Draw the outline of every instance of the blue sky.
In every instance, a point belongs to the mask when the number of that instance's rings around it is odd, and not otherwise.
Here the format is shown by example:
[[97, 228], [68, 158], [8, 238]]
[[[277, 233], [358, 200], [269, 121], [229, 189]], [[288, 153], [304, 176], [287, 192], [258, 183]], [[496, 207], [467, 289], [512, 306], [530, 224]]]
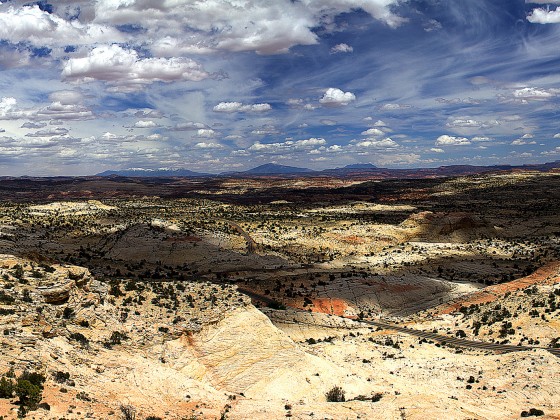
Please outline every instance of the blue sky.
[[560, 1], [454, 0], [206, 0], [120, 0], [72, 1], [35, 2], [5, 1], [0, 4], [0, 175], [88, 175], [108, 169], [145, 168], [181, 168], [209, 172], [243, 170], [268, 162], [321, 169], [368, 162], [385, 167], [429, 167], [454, 164], [521, 164], [560, 160]]

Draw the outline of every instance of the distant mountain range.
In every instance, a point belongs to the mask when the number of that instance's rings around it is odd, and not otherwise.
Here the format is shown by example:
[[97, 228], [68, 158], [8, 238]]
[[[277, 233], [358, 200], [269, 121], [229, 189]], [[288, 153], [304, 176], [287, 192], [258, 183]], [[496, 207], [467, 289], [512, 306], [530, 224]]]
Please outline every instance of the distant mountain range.
[[380, 178], [419, 178], [456, 176], [498, 171], [525, 170], [547, 171], [551, 169], [560, 168], [560, 161], [550, 162], [550, 163], [514, 166], [510, 165], [477, 166], [465, 165], [442, 166], [434, 168], [395, 169], [379, 168], [370, 163], [364, 164], [353, 164], [340, 168], [328, 169], [317, 171], [307, 168], [296, 167], [269, 163], [245, 171], [233, 172], [226, 172], [219, 174], [200, 173], [184, 169], [148, 169], [134, 168], [122, 170], [110, 170], [102, 172], [96, 175], [106, 177], [114, 176], [121, 177], [240, 177], [263, 176], [318, 176], [349, 177], [372, 176]]
[[317, 171], [308, 168], [304, 168], [275, 164], [271, 163], [267, 163], [248, 170], [241, 172], [235, 172], [225, 173], [228, 175], [283, 175], [309, 173], [313, 173]]

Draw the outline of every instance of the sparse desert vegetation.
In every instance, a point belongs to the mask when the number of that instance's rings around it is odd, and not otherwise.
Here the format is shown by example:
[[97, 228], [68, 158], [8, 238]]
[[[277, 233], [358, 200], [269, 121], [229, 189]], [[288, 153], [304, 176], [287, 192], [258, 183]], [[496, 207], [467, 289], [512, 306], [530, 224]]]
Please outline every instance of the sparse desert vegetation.
[[[0, 415], [9, 418], [197, 418], [455, 418], [470, 417], [494, 419], [560, 415], [557, 390], [560, 385], [560, 217], [560, 174], [525, 171], [435, 179], [377, 180], [306, 178], [296, 181], [261, 178], [209, 180], [171, 179], [159, 182], [126, 178], [82, 180], [67, 186], [62, 180], [18, 195], [11, 183], [1, 191], [0, 220], [0, 334]], [[472, 347], [468, 340], [482, 341], [496, 347]]]

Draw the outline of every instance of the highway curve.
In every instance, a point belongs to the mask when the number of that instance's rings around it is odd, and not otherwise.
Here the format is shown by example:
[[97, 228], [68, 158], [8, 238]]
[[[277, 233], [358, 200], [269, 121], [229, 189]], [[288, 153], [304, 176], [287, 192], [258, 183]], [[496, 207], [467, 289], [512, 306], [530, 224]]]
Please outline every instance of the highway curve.
[[548, 351], [554, 355], [560, 358], [560, 349], [526, 346], [491, 343], [464, 339], [455, 337], [451, 337], [435, 333], [407, 328], [381, 321], [362, 320], [360, 322], [379, 327], [392, 330], [406, 334], [415, 336], [459, 347], [479, 349], [500, 352], [529, 351], [535, 349], [543, 349]]
[[[459, 347], [485, 350], [497, 352], [505, 352], [528, 351], [535, 349], [543, 349], [548, 351], [555, 356], [560, 357], [560, 348], [555, 349], [553, 348], [526, 346], [501, 344], [470, 340], [455, 337], [451, 337], [435, 333], [403, 327], [385, 321], [363, 320], [358, 321], [359, 322], [378, 327], [395, 331], [402, 333], [427, 339], [441, 343], [443, 343]], [[268, 305], [276, 302], [269, 297], [258, 294], [244, 288], [238, 287], [238, 291], [248, 296], [252, 299], [260, 301]], [[348, 319], [349, 318], [341, 317], [340, 318]], [[299, 308], [292, 308], [297, 310]]]

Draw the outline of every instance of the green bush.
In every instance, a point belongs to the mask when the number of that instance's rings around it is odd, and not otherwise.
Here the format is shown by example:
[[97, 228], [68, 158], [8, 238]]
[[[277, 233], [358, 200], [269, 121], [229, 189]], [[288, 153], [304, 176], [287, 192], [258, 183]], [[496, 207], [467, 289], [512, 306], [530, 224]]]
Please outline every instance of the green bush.
[[9, 399], [13, 396], [14, 388], [14, 384], [12, 380], [6, 378], [6, 377], [2, 376], [0, 380], [0, 398], [5, 398]]

